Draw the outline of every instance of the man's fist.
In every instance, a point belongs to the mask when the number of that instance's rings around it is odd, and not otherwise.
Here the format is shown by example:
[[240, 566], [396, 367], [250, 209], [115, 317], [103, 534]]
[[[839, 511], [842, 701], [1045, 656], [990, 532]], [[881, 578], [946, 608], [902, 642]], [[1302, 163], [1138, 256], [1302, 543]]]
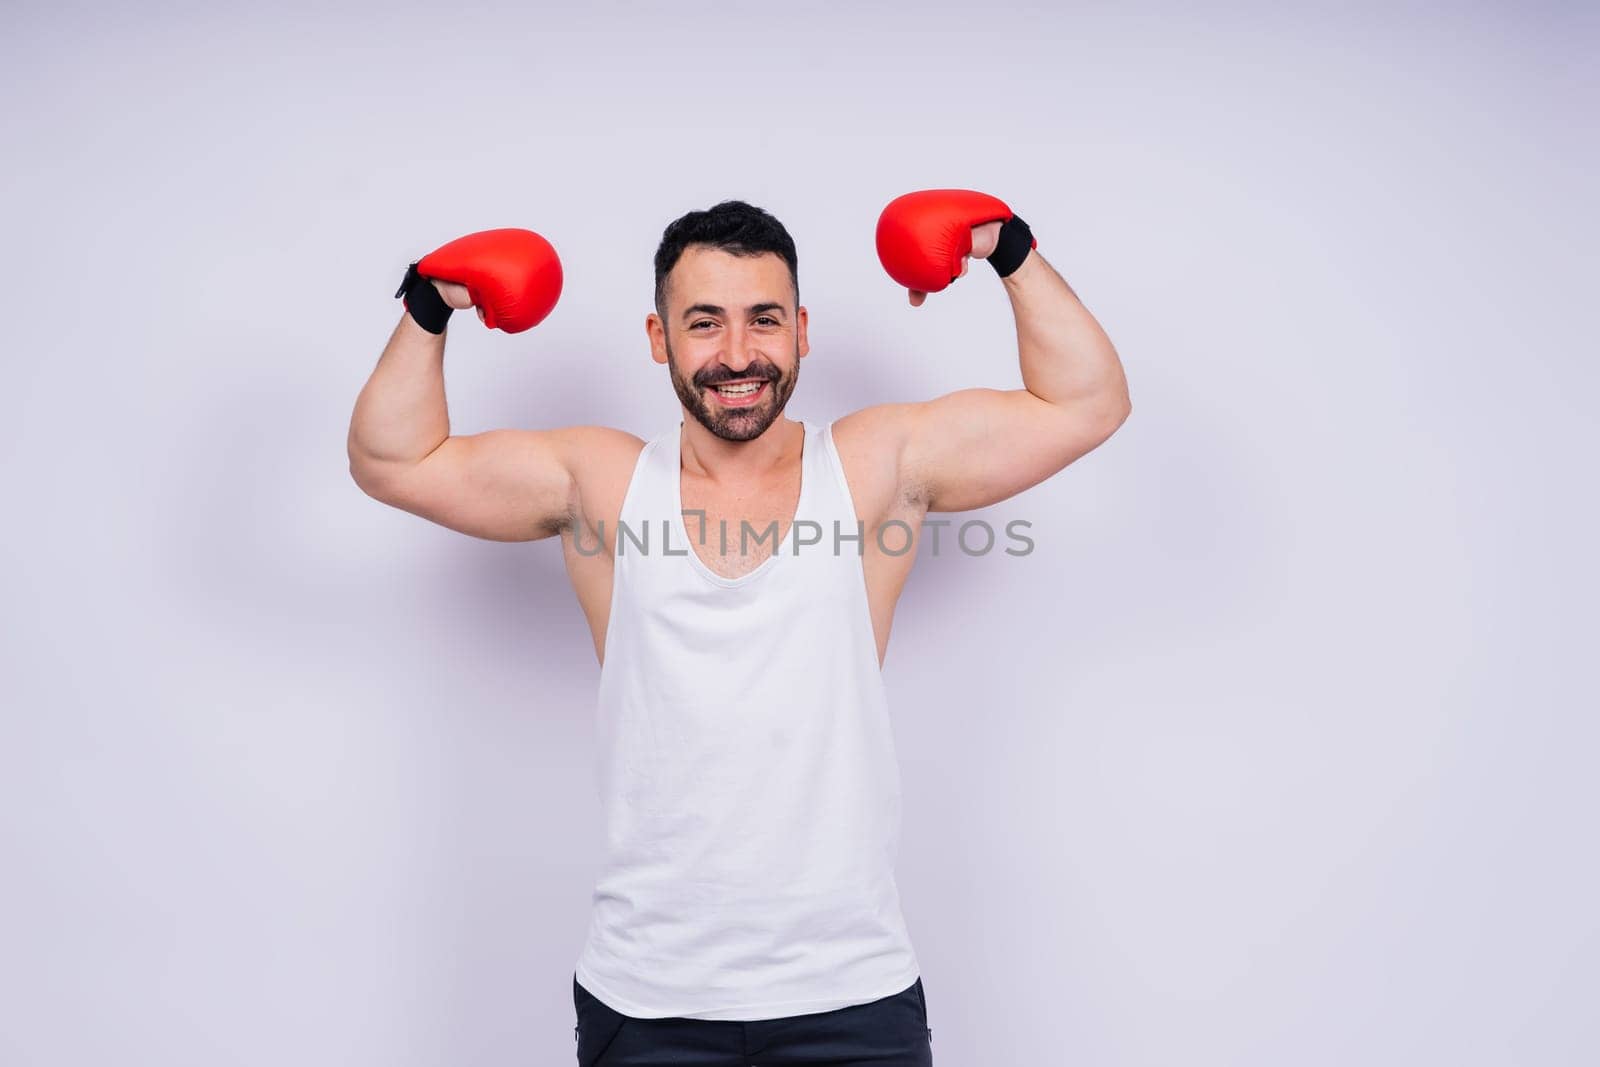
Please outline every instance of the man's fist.
[[[1010, 208], [1000, 199], [972, 190], [938, 189], [907, 193], [890, 202], [880, 215], [876, 232], [877, 255], [889, 276], [911, 291], [911, 303], [920, 304], [921, 294], [940, 291], [966, 272], [966, 258], [975, 254], [984, 259], [994, 251], [1002, 225], [1015, 217]], [[983, 247], [975, 248], [975, 236]], [[1035, 245], [1029, 234], [1029, 247]]]
[[445, 282], [464, 287], [471, 305], [475, 305], [485, 325], [509, 333], [522, 332], [540, 323], [552, 311], [561, 293], [563, 276], [559, 258], [550, 243], [538, 234], [526, 229], [502, 228], [473, 233], [449, 242], [425, 256], [414, 265], [417, 275], [441, 283], [437, 287], [450, 307], [459, 307], [460, 292], [445, 288]]

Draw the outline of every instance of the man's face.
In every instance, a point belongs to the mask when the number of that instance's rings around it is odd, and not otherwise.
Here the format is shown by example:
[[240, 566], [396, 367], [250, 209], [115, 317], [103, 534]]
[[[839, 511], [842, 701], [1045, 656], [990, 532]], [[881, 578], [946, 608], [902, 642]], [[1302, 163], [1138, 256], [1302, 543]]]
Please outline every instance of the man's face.
[[[798, 381], [799, 361], [810, 350], [806, 338], [806, 308], [795, 306], [795, 293], [786, 261], [774, 252], [742, 257], [700, 244], [687, 248], [666, 278], [666, 320], [653, 313], [646, 319], [655, 360], [667, 363], [673, 386], [686, 410], [710, 432], [724, 440], [743, 441], [759, 437], [781, 414]], [[716, 387], [745, 383], [733, 391]]]

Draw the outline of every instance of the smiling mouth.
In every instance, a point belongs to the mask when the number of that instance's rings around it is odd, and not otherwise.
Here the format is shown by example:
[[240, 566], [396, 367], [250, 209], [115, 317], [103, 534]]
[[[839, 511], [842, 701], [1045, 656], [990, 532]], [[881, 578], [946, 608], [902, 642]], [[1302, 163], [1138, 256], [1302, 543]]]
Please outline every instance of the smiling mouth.
[[708, 387], [726, 406], [744, 406], [763, 396], [769, 384], [766, 379], [759, 380], [728, 383], [721, 383]]

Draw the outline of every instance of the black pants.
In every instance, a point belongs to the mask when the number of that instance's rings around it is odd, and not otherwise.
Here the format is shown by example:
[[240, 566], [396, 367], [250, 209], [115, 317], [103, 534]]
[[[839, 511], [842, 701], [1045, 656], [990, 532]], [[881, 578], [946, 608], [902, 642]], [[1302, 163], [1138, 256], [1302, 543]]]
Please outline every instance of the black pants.
[[616, 1012], [582, 987], [574, 974], [573, 992], [577, 1023], [575, 1030], [578, 1067], [869, 1067], [932, 1067], [932, 1029], [928, 1027], [926, 1004], [920, 977], [903, 991], [874, 1001], [826, 1012], [755, 1021], [700, 1020], [679, 1017], [639, 1019]]

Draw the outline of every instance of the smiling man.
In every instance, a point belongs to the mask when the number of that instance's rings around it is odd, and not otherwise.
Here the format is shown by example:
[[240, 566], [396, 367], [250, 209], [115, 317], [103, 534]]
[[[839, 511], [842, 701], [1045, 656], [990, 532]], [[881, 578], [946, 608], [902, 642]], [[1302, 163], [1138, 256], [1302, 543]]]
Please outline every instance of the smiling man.
[[[646, 318], [654, 358], [667, 364], [672, 384], [685, 409], [708, 431], [722, 440], [745, 442], [761, 436], [782, 413], [798, 381], [799, 359], [806, 354], [806, 309], [798, 305], [797, 284], [783, 253], [793, 256], [792, 244], [777, 255], [740, 256], [718, 246], [694, 244], [684, 247], [681, 238], [663, 244], [657, 258], [657, 313]], [[676, 312], [676, 324], [668, 328], [673, 278], [678, 292], [740, 293], [753, 303], [730, 309], [718, 304], [695, 302]], [[749, 364], [735, 371], [718, 356], [731, 329], [740, 329], [746, 323], [752, 345]], [[787, 372], [767, 359], [765, 350], [783, 357]], [[681, 357], [673, 348], [673, 334], [680, 337]], [[692, 379], [685, 374], [684, 362], [697, 369]], [[776, 292], [785, 294], [781, 302], [762, 296]]]
[[[914, 304], [966, 273], [968, 258], [988, 259], [1011, 297], [1024, 389], [967, 388], [933, 400], [870, 406], [823, 424], [786, 417], [808, 347], [794, 242], [778, 219], [740, 200], [689, 213], [666, 227], [655, 260], [655, 312], [645, 318], [652, 357], [666, 366], [683, 418], [647, 440], [600, 425], [450, 435], [443, 383], [444, 332], [451, 310], [475, 306], [484, 323], [514, 332], [536, 324], [555, 303], [562, 281], [553, 248], [528, 231], [490, 231], [453, 242], [410, 267], [402, 290], [407, 308], [356, 405], [348, 437], [352, 476], [374, 498], [472, 536], [515, 542], [557, 536], [601, 666], [595, 731], [606, 840], [587, 935], [572, 978], [579, 1065], [669, 1063], [732, 1067], [766, 1064], [930, 1065], [932, 1035], [917, 957], [901, 912], [894, 872], [900, 825], [899, 775], [881, 673], [896, 602], [916, 556], [916, 533], [925, 514], [983, 508], [1037, 484], [1105, 441], [1130, 413], [1126, 380], [1112, 344], [1069, 287], [1038, 253], [1029, 228], [997, 199], [961, 190], [929, 190], [895, 200], [879, 219], [879, 256]], [[910, 532], [910, 542], [878, 536], [890, 524]]]

